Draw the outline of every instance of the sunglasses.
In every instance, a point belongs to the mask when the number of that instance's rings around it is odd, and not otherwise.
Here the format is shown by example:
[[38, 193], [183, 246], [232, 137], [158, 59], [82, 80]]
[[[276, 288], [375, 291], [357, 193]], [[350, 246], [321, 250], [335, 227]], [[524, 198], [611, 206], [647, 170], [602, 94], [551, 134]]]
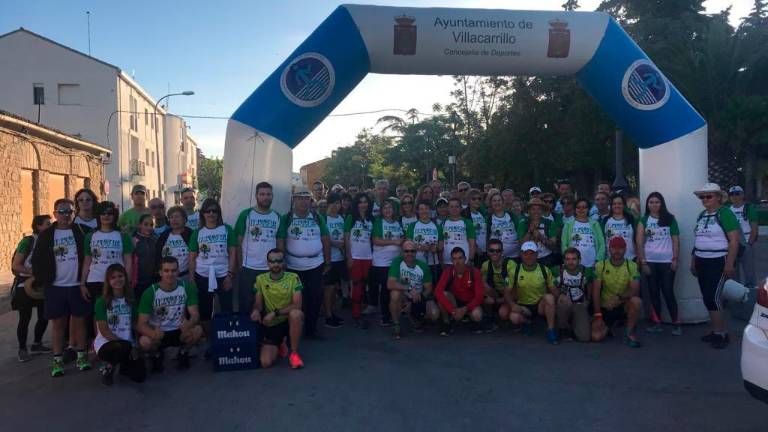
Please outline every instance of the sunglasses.
[[203, 211], [203, 214], [217, 214], [219, 213], [218, 209], [214, 209], [210, 208]]
[[711, 194], [706, 194], [708, 195], [699, 195], [699, 199], [702, 200], [704, 200], [713, 199], [715, 196]]
[[492, 254], [501, 253], [502, 251], [502, 249], [488, 249], [488, 253], [494, 253]]
[[405, 249], [404, 248], [403, 253], [416, 253], [416, 250], [414, 249]]
[[70, 209], [68, 210], [56, 210], [56, 213], [62, 215], [71, 215], [74, 211]]
[[268, 262], [272, 264], [280, 264], [284, 262], [284, 259], [282, 258], [278, 259], [268, 259]]

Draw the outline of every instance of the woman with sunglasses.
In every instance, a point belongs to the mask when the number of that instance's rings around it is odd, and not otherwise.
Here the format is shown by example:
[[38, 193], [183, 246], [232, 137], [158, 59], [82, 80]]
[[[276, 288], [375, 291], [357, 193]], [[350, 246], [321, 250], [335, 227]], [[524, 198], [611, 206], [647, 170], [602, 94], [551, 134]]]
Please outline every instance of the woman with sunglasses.
[[503, 198], [501, 194], [497, 192], [492, 194], [489, 200], [490, 204], [490, 214], [488, 220], [488, 242], [492, 239], [496, 239], [501, 241], [503, 245], [503, 258], [511, 258], [518, 262], [520, 251], [520, 244], [517, 233], [517, 227], [519, 220], [512, 214], [505, 210]]
[[674, 291], [674, 281], [677, 268], [680, 248], [679, 233], [679, 227], [675, 218], [668, 210], [663, 196], [658, 192], [652, 192], [646, 200], [645, 215], [638, 221], [636, 239], [638, 260], [650, 294], [652, 326], [647, 329], [650, 333], [661, 333], [663, 329], [661, 323], [661, 295], [663, 294], [674, 327], [671, 334], [678, 336], [682, 335], [682, 330], [679, 322], [677, 302]]
[[605, 239], [608, 243], [612, 237], [622, 237], [627, 245], [625, 255], [626, 259], [633, 260], [636, 258], [635, 237], [635, 229], [637, 224], [637, 220], [627, 206], [624, 196], [620, 194], [615, 193], [610, 196], [610, 209], [611, 213], [607, 216], [602, 218], [600, 222], [604, 229]]
[[409, 193], [407, 193], [402, 196], [400, 204], [401, 215], [400, 220], [402, 227], [405, 229], [413, 223], [418, 220], [418, 216], [416, 212], [414, 196]]
[[163, 257], [171, 256], [177, 259], [178, 263], [178, 278], [189, 282], [191, 278], [189, 274], [189, 244], [192, 234], [192, 230], [187, 226], [188, 222], [188, 217], [184, 208], [180, 206], [175, 206], [168, 209], [167, 216], [169, 222], [170, 230], [165, 232], [158, 237], [156, 244], [156, 261], [154, 265], [155, 275], [160, 269], [160, 262]]
[[[232, 287], [235, 274], [237, 238], [231, 226], [223, 222], [221, 207], [217, 200], [209, 198], [203, 201], [200, 212], [202, 216], [200, 227], [192, 233], [189, 244], [189, 272], [192, 276], [197, 289], [201, 324], [206, 336], [211, 340], [211, 323], [214, 295], [218, 296], [221, 312], [232, 312]], [[206, 357], [210, 354], [207, 350]]]
[[362, 302], [372, 263], [372, 251], [371, 236], [373, 228], [372, 209], [370, 198], [366, 193], [362, 192], [356, 195], [351, 205], [351, 214], [346, 217], [344, 229], [344, 237], [347, 263], [351, 285], [351, 293], [353, 325], [357, 327], [367, 328], [368, 324], [362, 317]]
[[581, 264], [585, 267], [594, 269], [596, 261], [604, 260], [605, 254], [605, 240], [602, 228], [598, 222], [589, 217], [590, 202], [585, 198], [580, 198], [575, 201], [575, 219], [565, 224], [562, 231], [561, 238], [561, 251], [563, 252], [572, 246], [578, 249], [581, 254]]
[[739, 223], [732, 211], [721, 204], [723, 194], [718, 185], [714, 183], [708, 183], [694, 193], [701, 201], [704, 209], [699, 215], [694, 230], [694, 247], [690, 271], [698, 280], [704, 303], [709, 312], [712, 331], [702, 338], [703, 342], [710, 343], [712, 348], [723, 349], [729, 344], [727, 325], [722, 313], [722, 289], [726, 280], [734, 277], [736, 260], [739, 248], [740, 230]]
[[[122, 264], [130, 278], [132, 267], [134, 246], [130, 236], [118, 230], [117, 224], [118, 218], [118, 211], [114, 203], [107, 201], [103, 201], [96, 206], [97, 230], [86, 234], [84, 241], [84, 259], [82, 267], [81, 292], [84, 298], [92, 304], [102, 293], [107, 268], [113, 264]], [[92, 340], [95, 335], [92, 317], [86, 322], [88, 339]]]
[[75, 197], [75, 209], [76, 215], [73, 223], [86, 226], [92, 230], [97, 229], [97, 219], [94, 215], [94, 208], [97, 203], [97, 198], [95, 194], [91, 189], [83, 188], [76, 192]]
[[420, 201], [417, 206], [418, 220], [406, 228], [406, 239], [414, 242], [416, 247], [417, 253], [416, 258], [426, 263], [429, 267], [431, 272], [432, 280], [439, 280], [440, 272], [441, 268], [437, 246], [442, 236], [437, 224], [431, 218], [432, 206], [430, 202], [426, 201]]
[[385, 327], [392, 326], [392, 319], [389, 309], [390, 297], [387, 282], [389, 268], [394, 260], [401, 255], [401, 246], [405, 238], [404, 230], [397, 217], [394, 203], [390, 200], [384, 200], [381, 205], [381, 215], [374, 220], [372, 235], [373, 251], [369, 282], [369, 304], [380, 306], [381, 319], [380, 326]]

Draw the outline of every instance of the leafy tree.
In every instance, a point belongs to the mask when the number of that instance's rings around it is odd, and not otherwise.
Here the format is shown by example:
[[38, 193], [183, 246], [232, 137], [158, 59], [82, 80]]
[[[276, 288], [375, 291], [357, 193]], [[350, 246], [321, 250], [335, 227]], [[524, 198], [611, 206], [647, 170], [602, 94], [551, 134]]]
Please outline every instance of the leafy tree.
[[215, 157], [213, 158], [208, 158], [201, 154], [201, 156], [198, 160], [198, 185], [202, 198], [212, 198], [219, 199], [221, 196], [223, 169], [223, 159]]

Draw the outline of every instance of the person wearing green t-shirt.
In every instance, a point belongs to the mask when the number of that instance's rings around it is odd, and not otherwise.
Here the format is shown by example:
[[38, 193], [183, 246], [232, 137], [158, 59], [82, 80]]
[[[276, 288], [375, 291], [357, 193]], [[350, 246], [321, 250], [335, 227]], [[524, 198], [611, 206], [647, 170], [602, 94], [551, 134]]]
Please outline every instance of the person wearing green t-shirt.
[[431, 270], [425, 262], [416, 259], [416, 243], [407, 239], [402, 245], [403, 256], [395, 258], [389, 267], [387, 285], [390, 295], [389, 309], [393, 323], [393, 339], [400, 339], [401, 335], [400, 317], [405, 303], [410, 304], [410, 310], [414, 325], [414, 331], [422, 331], [424, 318], [436, 321], [440, 315], [439, 309], [433, 297]]
[[590, 342], [589, 299], [592, 284], [594, 280], [594, 273], [592, 269], [581, 265], [581, 255], [578, 249], [571, 247], [563, 252], [563, 264], [555, 275], [555, 284], [559, 294], [557, 300], [557, 317], [560, 334], [571, 334], [577, 340], [581, 342]]
[[545, 316], [547, 323], [546, 339], [555, 346], [559, 343], [557, 332], [555, 328], [556, 311], [555, 300], [558, 293], [554, 286], [551, 271], [538, 260], [538, 245], [532, 241], [525, 241], [521, 247], [522, 262], [515, 267], [510, 285], [505, 291], [505, 296], [510, 306], [509, 320], [514, 324], [523, 326], [523, 333], [527, 335], [531, 334], [531, 322], [537, 316]]
[[733, 211], [721, 205], [722, 192], [718, 184], [708, 183], [694, 193], [701, 201], [704, 208], [699, 214], [694, 230], [694, 246], [690, 269], [692, 274], [697, 277], [705, 306], [709, 312], [711, 328], [711, 332], [702, 338], [703, 342], [710, 343], [713, 349], [724, 349], [729, 343], [728, 326], [722, 312], [722, 289], [725, 281], [734, 277], [741, 235], [740, 225]]
[[389, 313], [390, 297], [387, 285], [389, 268], [395, 258], [401, 255], [401, 246], [405, 238], [405, 232], [396, 215], [394, 203], [390, 200], [385, 200], [381, 206], [381, 215], [374, 220], [372, 236], [373, 250], [373, 256], [369, 279], [369, 304], [379, 306], [381, 319], [379, 324], [383, 327], [388, 327], [392, 325], [392, 318]]
[[154, 372], [161, 372], [163, 368], [164, 349], [168, 347], [180, 347], [177, 358], [177, 369], [189, 369], [189, 349], [197, 343], [203, 336], [203, 331], [200, 325], [197, 291], [193, 285], [185, 281], [178, 279], [178, 261], [172, 255], [161, 258], [159, 271], [160, 281], [147, 288], [139, 301], [138, 316], [136, 329], [139, 334], [139, 345], [143, 351], [149, 353]]
[[641, 346], [636, 334], [636, 326], [642, 310], [642, 301], [639, 296], [640, 286], [640, 275], [636, 263], [625, 258], [627, 246], [623, 238], [618, 236], [611, 239], [609, 243], [609, 258], [596, 263], [595, 280], [593, 284], [592, 301], [594, 312], [592, 326], [592, 341], [599, 342], [605, 339], [612, 325], [619, 321], [626, 320], [624, 343], [630, 347], [637, 348]]
[[263, 325], [263, 335], [260, 353], [260, 363], [263, 368], [269, 367], [274, 364], [278, 356], [283, 357], [288, 355], [284, 340], [289, 337], [290, 347], [289, 364], [294, 369], [304, 368], [304, 363], [297, 351], [302, 333], [304, 314], [302, 310], [302, 282], [296, 273], [284, 271], [285, 254], [282, 250], [275, 248], [268, 252], [266, 259], [269, 267], [269, 272], [260, 274], [256, 279], [254, 287], [254, 304], [250, 319]]
[[102, 383], [107, 386], [112, 385], [114, 369], [119, 365], [121, 374], [128, 376], [133, 382], [143, 382], [146, 376], [145, 363], [139, 352], [134, 346], [134, 326], [136, 315], [135, 301], [133, 297], [127, 272], [121, 264], [116, 263], [109, 266], [106, 270], [104, 289], [104, 294], [95, 301], [94, 312], [96, 327], [96, 337], [94, 341], [94, 349], [99, 357], [104, 363], [101, 373]]
[[737, 276], [735, 279], [743, 283], [746, 287], [756, 287], [755, 262], [755, 251], [754, 246], [758, 239], [758, 234], [759, 230], [757, 209], [755, 205], [745, 201], [744, 191], [741, 186], [736, 185], [731, 187], [728, 192], [729, 203], [727, 205], [735, 214], [739, 223], [743, 235], [741, 239], [742, 247], [742, 251], [739, 255], [737, 260], [736, 269]]
[[150, 213], [150, 209], [146, 206], [147, 194], [147, 190], [145, 186], [138, 184], [133, 186], [130, 196], [133, 204], [133, 207], [123, 212], [119, 218], [117, 224], [122, 232], [129, 235], [129, 236], [133, 234], [138, 224], [140, 215]]
[[448, 201], [448, 218], [439, 226], [443, 234], [441, 240], [438, 245], [438, 249], [442, 251], [442, 265], [445, 267], [451, 263], [451, 253], [454, 247], [459, 247], [463, 250], [468, 263], [473, 263], [477, 251], [476, 244], [476, 237], [474, 225], [470, 220], [462, 217], [461, 213], [462, 211], [461, 200], [457, 198], [450, 198]]
[[485, 325], [485, 330], [488, 332], [495, 330], [496, 326], [493, 322], [495, 315], [499, 321], [504, 321], [508, 320], [511, 306], [508, 302], [504, 294], [510, 283], [510, 278], [514, 271], [516, 264], [512, 259], [504, 256], [503, 242], [498, 238], [491, 238], [487, 244], [487, 252], [489, 259], [484, 262], [481, 266], [481, 272], [485, 285], [485, 293], [483, 305], [484, 309]]

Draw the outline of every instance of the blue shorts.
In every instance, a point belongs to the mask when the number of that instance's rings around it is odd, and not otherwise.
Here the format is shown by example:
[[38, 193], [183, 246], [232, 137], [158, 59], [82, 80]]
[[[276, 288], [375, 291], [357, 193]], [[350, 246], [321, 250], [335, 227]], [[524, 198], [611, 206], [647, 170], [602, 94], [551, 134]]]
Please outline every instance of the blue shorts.
[[88, 302], [82, 297], [79, 286], [62, 287], [58, 286], [49, 286], [44, 289], [45, 301], [45, 317], [50, 320], [63, 318], [68, 316], [81, 317], [86, 317], [92, 315], [92, 303]]

